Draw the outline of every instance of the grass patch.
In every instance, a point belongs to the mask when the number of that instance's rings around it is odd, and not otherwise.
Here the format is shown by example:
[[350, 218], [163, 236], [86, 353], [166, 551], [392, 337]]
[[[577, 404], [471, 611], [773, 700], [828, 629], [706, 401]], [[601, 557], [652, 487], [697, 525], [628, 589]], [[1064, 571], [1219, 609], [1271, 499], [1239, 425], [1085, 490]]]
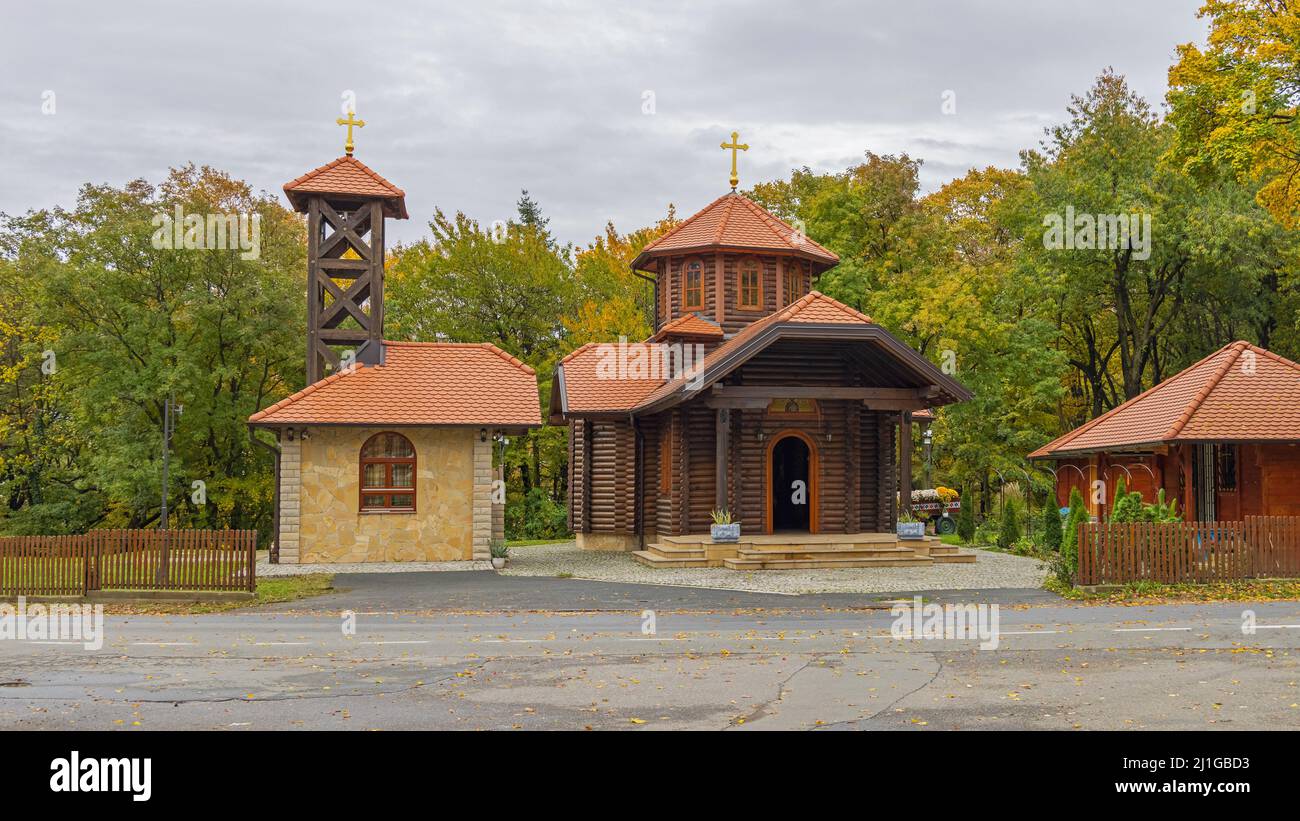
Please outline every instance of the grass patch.
[[958, 534], [940, 534], [939, 539], [944, 545], [991, 550], [995, 552], [1009, 552], [1003, 551], [994, 544], [982, 544], [977, 542], [965, 543]]
[[295, 576], [271, 577], [258, 580], [255, 599], [250, 601], [174, 602], [159, 601], [121, 602], [104, 603], [105, 614], [128, 615], [177, 615], [200, 614], [230, 611], [299, 600], [335, 592], [332, 574], [321, 573]]
[[1141, 605], [1186, 602], [1300, 600], [1300, 579], [1274, 580], [1246, 580], [1205, 584], [1163, 584], [1149, 581], [1131, 582], [1113, 590], [1089, 591], [1067, 586], [1054, 577], [1049, 577], [1043, 587], [1069, 600], [1092, 604], [1110, 604]]
[[516, 547], [525, 547], [563, 543], [574, 540], [571, 536], [566, 538], [510, 540], [506, 542], [507, 547], [513, 548]]

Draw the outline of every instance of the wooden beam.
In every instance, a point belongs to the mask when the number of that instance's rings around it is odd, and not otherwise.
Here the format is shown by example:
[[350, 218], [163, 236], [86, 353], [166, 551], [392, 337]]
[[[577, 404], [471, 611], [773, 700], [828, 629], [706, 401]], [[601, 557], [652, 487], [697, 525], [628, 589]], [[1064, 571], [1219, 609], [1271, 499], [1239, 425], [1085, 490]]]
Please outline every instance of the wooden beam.
[[899, 487], [899, 497], [900, 513], [910, 512], [911, 486], [911, 466], [912, 456], [911, 415], [910, 411], [904, 411], [899, 414]]
[[723, 254], [719, 253], [715, 255], [714, 269], [715, 283], [715, 306], [714, 317], [720, 326], [724, 322], [726, 317], [725, 294], [725, 266]]
[[772, 399], [779, 398], [887, 400], [909, 400], [918, 401], [925, 398], [917, 388], [883, 388], [827, 386], [804, 386], [730, 385], [717, 383], [712, 386], [712, 391], [716, 396]]
[[919, 410], [926, 406], [920, 401], [898, 400], [864, 400], [863, 404], [870, 410], [895, 412]]
[[711, 396], [706, 398], [704, 403], [707, 407], [714, 408], [755, 409], [767, 408], [771, 400], [764, 397], [747, 398], [743, 397], [733, 398], [727, 397]]
[[730, 416], [730, 410], [726, 408], [715, 409], [715, 508], [723, 509], [728, 507], [727, 498]]

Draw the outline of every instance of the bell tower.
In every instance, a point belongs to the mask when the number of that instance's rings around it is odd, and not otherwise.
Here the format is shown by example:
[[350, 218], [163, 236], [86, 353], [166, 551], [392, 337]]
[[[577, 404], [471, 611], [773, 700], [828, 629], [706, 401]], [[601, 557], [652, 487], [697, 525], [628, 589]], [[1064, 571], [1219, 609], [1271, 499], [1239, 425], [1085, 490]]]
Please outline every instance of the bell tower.
[[350, 351], [354, 362], [379, 365], [383, 360], [385, 218], [408, 219], [402, 190], [353, 157], [353, 128], [366, 125], [351, 113], [337, 124], [347, 126], [345, 155], [286, 184], [283, 190], [296, 211], [307, 215], [307, 315], [306, 376], [309, 386], [338, 370]]

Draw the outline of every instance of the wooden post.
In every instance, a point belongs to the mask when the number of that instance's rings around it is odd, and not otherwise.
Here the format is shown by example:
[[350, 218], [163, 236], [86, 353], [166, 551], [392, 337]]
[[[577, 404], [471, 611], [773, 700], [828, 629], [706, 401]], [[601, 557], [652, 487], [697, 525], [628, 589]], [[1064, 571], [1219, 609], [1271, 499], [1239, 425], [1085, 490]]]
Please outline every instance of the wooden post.
[[1193, 471], [1192, 446], [1185, 444], [1178, 446], [1178, 452], [1184, 483], [1183, 517], [1184, 521], [1192, 522], [1196, 520], [1196, 510], [1195, 479]]
[[899, 414], [899, 464], [900, 468], [899, 481], [899, 505], [900, 515], [910, 513], [911, 485], [911, 464], [912, 458], [911, 411], [904, 411]]
[[728, 507], [727, 501], [729, 441], [730, 425], [730, 412], [728, 408], [716, 408], [715, 413], [715, 509], [724, 509]]
[[[1094, 454], [1089, 457], [1087, 486], [1084, 490], [1085, 495], [1086, 507], [1090, 515], [1100, 520], [1100, 512], [1101, 508], [1094, 498], [1094, 492], [1095, 484], [1098, 479], [1099, 469], [1099, 455]], [[1103, 495], [1103, 507], [1104, 505], [1104, 493]]]

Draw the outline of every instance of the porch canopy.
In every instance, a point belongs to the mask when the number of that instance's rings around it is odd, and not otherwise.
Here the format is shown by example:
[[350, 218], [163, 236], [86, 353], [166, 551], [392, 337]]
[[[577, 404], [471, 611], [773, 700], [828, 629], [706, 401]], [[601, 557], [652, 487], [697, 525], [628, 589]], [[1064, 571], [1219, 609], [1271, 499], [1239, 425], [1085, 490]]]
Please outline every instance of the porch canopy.
[[[643, 343], [625, 343], [621, 352], [615, 344], [588, 343], [567, 356], [556, 370], [557, 389], [551, 393], [550, 417], [553, 425], [572, 417], [627, 417], [658, 413], [690, 399], [708, 395], [711, 406], [762, 407], [774, 397], [861, 399], [873, 409], [909, 412], [971, 399], [968, 389], [858, 311], [815, 290], [780, 311], [751, 324], [716, 346], [682, 373], [620, 373], [613, 379], [602, 373], [603, 361], [619, 355], [627, 362], [640, 356], [652, 359], [655, 336]], [[801, 388], [789, 385], [747, 388], [717, 384], [756, 355], [779, 342], [796, 340], [802, 344], [842, 346], [879, 387]]]

